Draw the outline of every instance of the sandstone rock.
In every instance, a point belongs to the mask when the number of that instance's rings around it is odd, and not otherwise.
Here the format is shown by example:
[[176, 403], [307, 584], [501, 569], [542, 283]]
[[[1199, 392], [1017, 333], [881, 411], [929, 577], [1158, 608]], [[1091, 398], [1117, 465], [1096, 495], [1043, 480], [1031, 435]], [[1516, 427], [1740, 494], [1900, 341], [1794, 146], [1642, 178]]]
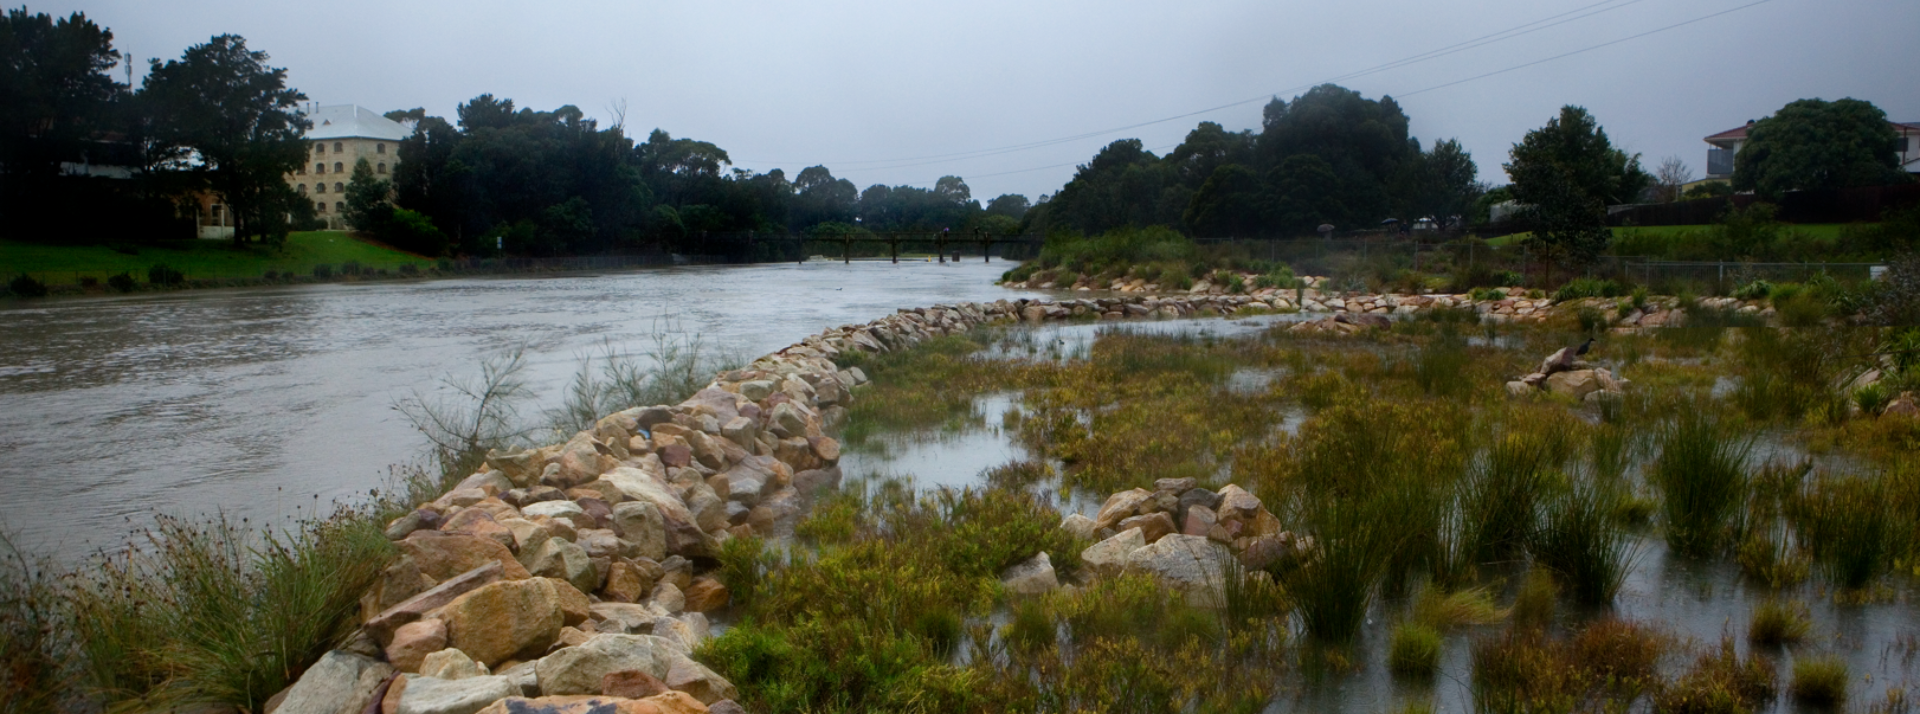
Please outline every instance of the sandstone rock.
[[1085, 540], [1092, 540], [1097, 529], [1095, 521], [1081, 514], [1075, 513], [1067, 515], [1061, 524], [1061, 528], [1078, 538]]
[[801, 409], [790, 402], [786, 402], [774, 407], [770, 413], [769, 428], [776, 435], [782, 438], [805, 437], [807, 429], [807, 416]]
[[566, 580], [546, 578], [554, 586], [557, 600], [563, 617], [563, 625], [577, 625], [589, 619], [591, 602], [587, 596]]
[[387, 699], [394, 706], [382, 708], [395, 714], [473, 714], [495, 702], [520, 693], [517, 683], [506, 676], [484, 676], [453, 680], [447, 680], [417, 675], [405, 675], [396, 681], [390, 690]]
[[1196, 487], [1197, 481], [1189, 476], [1184, 478], [1164, 478], [1155, 480], [1155, 491], [1175, 494], [1176, 496]]
[[1001, 575], [1003, 586], [1010, 592], [1022, 595], [1036, 595], [1050, 591], [1058, 587], [1059, 583], [1054, 569], [1046, 552], [1042, 551], [1033, 557], [1010, 568]]
[[494, 540], [472, 536], [442, 533], [435, 531], [416, 531], [396, 544], [403, 553], [412, 559], [422, 573], [438, 582], [447, 580], [468, 572], [490, 561], [498, 562], [503, 567], [499, 577], [510, 580], [527, 578], [531, 575], [514, 557], [510, 549]]
[[663, 681], [645, 671], [639, 670], [624, 670], [603, 675], [601, 690], [603, 695], [639, 699], [664, 693], [671, 690]]
[[[384, 637], [404, 624], [418, 620], [428, 612], [441, 608], [476, 588], [501, 579], [501, 565], [498, 560], [487, 560], [477, 566], [412, 597], [367, 619], [365, 627], [377, 637]], [[520, 572], [526, 572], [526, 568], [520, 568]]]
[[664, 518], [658, 506], [650, 501], [637, 500], [618, 504], [613, 507], [612, 524], [616, 533], [623, 539], [634, 545], [637, 556], [657, 560], [666, 556], [666, 536]]
[[584, 509], [578, 504], [570, 500], [551, 500], [529, 504], [521, 509], [523, 514], [529, 518], [540, 516], [551, 518], [564, 518], [579, 523], [572, 516], [585, 516]]
[[1127, 567], [1152, 574], [1173, 587], [1185, 593], [1190, 603], [1205, 607], [1221, 607], [1219, 588], [1224, 569], [1225, 549], [1211, 542], [1207, 538], [1187, 535], [1171, 535], [1131, 552], [1126, 559]]
[[535, 575], [565, 580], [584, 592], [599, 590], [599, 579], [585, 549], [577, 545], [558, 538], [553, 538], [544, 542], [532, 552], [520, 554], [527, 570]]
[[651, 634], [654, 621], [665, 614], [646, 604], [622, 603], [602, 603], [594, 603], [590, 608], [598, 631], [603, 633], [622, 634]]
[[669, 614], [679, 613], [685, 610], [686, 602], [683, 591], [674, 582], [662, 582], [656, 584], [648, 604]]
[[1221, 502], [1215, 510], [1220, 520], [1251, 520], [1263, 506], [1258, 498], [1236, 485], [1230, 484], [1219, 490]]
[[1903, 392], [1900, 396], [1890, 401], [1882, 410], [1882, 416], [1894, 416], [1912, 418], [1920, 418], [1920, 404], [1916, 403], [1914, 392]]
[[1138, 514], [1140, 507], [1153, 501], [1153, 492], [1138, 488], [1127, 491], [1120, 492], [1109, 496], [1094, 519], [1097, 529], [1113, 527], [1123, 520]]
[[685, 656], [674, 657], [663, 680], [671, 689], [688, 694], [703, 705], [732, 698], [738, 694], [732, 684], [709, 668]]
[[419, 673], [422, 662], [427, 655], [445, 648], [447, 641], [447, 630], [444, 622], [438, 619], [427, 619], [414, 621], [400, 626], [394, 630], [391, 642], [385, 648], [386, 660], [401, 672]]
[[374, 700], [376, 692], [393, 671], [393, 667], [364, 656], [333, 650], [324, 655], [305, 672], [288, 690], [275, 711], [279, 714], [358, 714]]
[[1217, 516], [1213, 510], [1203, 505], [1195, 504], [1187, 508], [1185, 517], [1180, 532], [1185, 535], [1206, 536], [1211, 532], [1217, 522]]
[[1546, 380], [1547, 388], [1554, 393], [1578, 400], [1590, 393], [1601, 389], [1601, 382], [1592, 370], [1574, 370], [1553, 373]]
[[1136, 528], [1126, 530], [1112, 537], [1088, 547], [1081, 554], [1082, 563], [1102, 575], [1114, 575], [1122, 571], [1126, 566], [1128, 557], [1134, 550], [1144, 547], [1146, 543], [1141, 529]]
[[1504, 383], [1506, 391], [1510, 396], [1517, 397], [1524, 397], [1529, 396], [1534, 393], [1535, 389], [1523, 381], [1515, 380]]
[[725, 607], [730, 601], [730, 593], [724, 584], [712, 577], [702, 576], [694, 579], [687, 589], [683, 591], [685, 611], [704, 613]]
[[415, 531], [424, 529], [431, 530], [436, 530], [439, 522], [439, 514], [429, 510], [414, 510], [392, 521], [384, 531], [384, 535], [390, 540], [400, 540]]
[[564, 621], [559, 596], [553, 584], [543, 577], [524, 580], [495, 582], [481, 587], [456, 599], [441, 611], [447, 625], [449, 645], [490, 667], [522, 653], [539, 653], [552, 643]]
[[1155, 512], [1150, 514], [1131, 517], [1121, 521], [1116, 527], [1122, 530], [1133, 529], [1141, 529], [1143, 538], [1147, 543], [1152, 543], [1169, 534], [1179, 532], [1170, 514], [1163, 512]]
[[530, 485], [538, 476], [542, 467], [539, 462], [541, 458], [539, 450], [529, 449], [514, 453], [503, 453], [491, 449], [485, 457], [485, 463], [494, 470], [499, 471], [510, 481], [518, 486]]
[[477, 507], [472, 507], [464, 510], [447, 519], [439, 530], [448, 533], [454, 533], [490, 539], [510, 548], [515, 545], [515, 540], [510, 530], [498, 523], [492, 514]]
[[600, 593], [604, 598], [619, 602], [628, 603], [636, 602], [652, 589], [654, 579], [647, 576], [644, 570], [630, 560], [616, 560], [611, 564], [607, 582]]
[[486, 666], [476, 662], [463, 651], [453, 648], [447, 648], [428, 654], [421, 662], [419, 675], [446, 680], [456, 680], [491, 675]]
[[645, 635], [599, 634], [584, 644], [559, 650], [539, 660], [536, 669], [542, 693], [547, 695], [598, 694], [606, 674], [636, 670], [664, 680], [672, 663], [674, 648], [661, 638]]
[[708, 710], [709, 714], [748, 714], [742, 706], [730, 699], [717, 702], [710, 705]]
[[1221, 497], [1215, 492], [1199, 488], [1194, 488], [1181, 493], [1179, 504], [1181, 517], [1192, 507], [1196, 505], [1203, 506], [1217, 514], [1217, 510], [1222, 501]]

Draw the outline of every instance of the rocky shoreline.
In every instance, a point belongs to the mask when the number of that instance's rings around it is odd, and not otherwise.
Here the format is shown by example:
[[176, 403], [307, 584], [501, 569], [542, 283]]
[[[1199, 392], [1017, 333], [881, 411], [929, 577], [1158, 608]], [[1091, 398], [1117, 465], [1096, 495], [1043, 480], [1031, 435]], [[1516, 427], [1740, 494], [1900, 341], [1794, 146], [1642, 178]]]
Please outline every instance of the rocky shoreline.
[[[490, 453], [484, 466], [444, 494], [389, 524], [386, 534], [403, 554], [361, 599], [363, 625], [345, 648], [330, 653], [266, 708], [279, 714], [486, 714], [740, 711], [733, 685], [690, 655], [710, 635], [706, 613], [726, 606], [730, 593], [712, 570], [729, 540], [788, 535], [818, 491], [838, 486], [840, 445], [832, 436], [866, 375], [835, 365], [843, 353], [888, 353], [987, 324], [1306, 311], [1330, 316], [1292, 328], [1342, 333], [1380, 326], [1388, 313], [1404, 315], [1437, 308], [1467, 309], [1495, 319], [1542, 321], [1549, 313], [1547, 300], [1474, 300], [1469, 296], [1344, 296], [1304, 289], [1246, 294], [1128, 295], [1055, 301], [1022, 299], [905, 309], [868, 323], [828, 329], [728, 373], [680, 404], [636, 408], [608, 415], [564, 443], [513, 453]], [[1070, 515], [1061, 526], [1098, 542], [1082, 556], [1099, 573], [1133, 568], [1157, 574], [1205, 603], [1226, 556], [1253, 567], [1306, 552], [1312, 540], [1283, 532], [1256, 497], [1234, 486], [1208, 492], [1180, 479], [1112, 495], [1094, 519]], [[1005, 574], [1010, 592], [1038, 592], [1058, 584], [1043, 554]], [[1668, 323], [1674, 305], [1620, 317], [1623, 329]]]

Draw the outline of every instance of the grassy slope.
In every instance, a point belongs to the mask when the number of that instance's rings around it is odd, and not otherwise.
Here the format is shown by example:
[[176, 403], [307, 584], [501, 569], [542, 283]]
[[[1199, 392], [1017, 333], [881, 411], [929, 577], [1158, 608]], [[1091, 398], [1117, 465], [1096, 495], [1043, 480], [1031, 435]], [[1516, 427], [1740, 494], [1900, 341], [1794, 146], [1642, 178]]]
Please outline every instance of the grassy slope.
[[202, 240], [169, 242], [155, 246], [139, 246], [137, 255], [127, 255], [103, 246], [59, 246], [0, 240], [0, 273], [9, 276], [24, 272], [50, 284], [73, 284], [81, 275], [102, 279], [125, 270], [144, 282], [147, 268], [162, 263], [184, 272], [189, 279], [254, 278], [269, 270], [309, 275], [315, 265], [328, 264], [336, 268], [342, 263], [355, 260], [365, 267], [392, 269], [406, 263], [429, 265], [430, 259], [357, 240], [342, 232], [292, 232], [285, 246], [278, 250], [257, 246], [235, 249], [229, 241]]
[[[1677, 225], [1673, 226], [1643, 226], [1628, 228], [1617, 227], [1612, 229], [1617, 237], [1624, 230], [1633, 230], [1643, 234], [1671, 236], [1685, 232], [1704, 233], [1713, 229], [1714, 225]], [[1786, 227], [1786, 235], [1798, 233], [1817, 239], [1830, 240], [1837, 238], [1845, 224], [1793, 224]], [[1503, 246], [1516, 244], [1531, 236], [1531, 232], [1523, 232], [1491, 239], [1488, 244], [1496, 246]]]

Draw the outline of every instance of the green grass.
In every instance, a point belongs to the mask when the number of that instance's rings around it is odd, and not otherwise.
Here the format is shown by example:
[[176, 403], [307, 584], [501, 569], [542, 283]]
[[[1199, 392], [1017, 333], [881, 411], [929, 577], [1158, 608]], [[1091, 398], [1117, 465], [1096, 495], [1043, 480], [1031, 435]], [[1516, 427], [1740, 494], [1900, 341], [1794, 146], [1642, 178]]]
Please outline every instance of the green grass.
[[138, 282], [145, 283], [148, 268], [161, 263], [184, 272], [188, 280], [258, 278], [269, 270], [310, 276], [315, 265], [337, 266], [354, 261], [366, 268], [392, 270], [405, 263], [423, 267], [433, 264], [426, 258], [362, 241], [341, 232], [318, 231], [290, 233], [286, 244], [278, 249], [255, 245], [237, 249], [228, 240], [189, 240], [120, 247], [138, 254], [120, 252], [109, 246], [61, 246], [0, 239], [0, 274], [26, 273], [52, 286], [73, 285], [83, 278], [93, 278], [104, 284], [109, 276], [124, 272], [132, 273]]
[[1438, 668], [1442, 643], [1441, 634], [1432, 627], [1415, 622], [1405, 622], [1397, 626], [1393, 632], [1388, 657], [1389, 668], [1396, 675], [1414, 678], [1431, 678]]
[[1794, 663], [1791, 684], [1791, 691], [1795, 699], [1805, 704], [1821, 707], [1834, 706], [1845, 702], [1849, 675], [1847, 663], [1836, 655], [1825, 655], [1798, 660]]

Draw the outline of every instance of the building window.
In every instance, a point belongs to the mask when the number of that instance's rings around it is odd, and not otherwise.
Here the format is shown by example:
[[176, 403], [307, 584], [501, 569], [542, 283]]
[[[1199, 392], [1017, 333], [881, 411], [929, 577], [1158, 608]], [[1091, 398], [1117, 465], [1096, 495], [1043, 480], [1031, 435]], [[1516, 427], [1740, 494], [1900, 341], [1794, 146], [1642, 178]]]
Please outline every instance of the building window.
[[303, 183], [299, 185], [297, 190], [299, 194], [303, 195], [307, 194], [308, 190], [307, 185]]
[[315, 168], [315, 174], [325, 174], [325, 163], [316, 163]]
[[1911, 145], [1911, 139], [1903, 136], [1897, 138], [1895, 147], [1897, 153], [1904, 154], [1908, 152]]
[[335, 202], [335, 211], [338, 212], [344, 213], [345, 210], [343, 202]]
[[223, 217], [223, 206], [220, 204], [212, 204], [210, 207], [210, 215], [215, 225], [220, 225]]
[[376, 171], [380, 174], [387, 174], [387, 166], [383, 161], [377, 165]]
[[336, 153], [343, 153], [343, 144], [340, 142], [335, 142], [333, 145], [333, 151]]
[[314, 148], [315, 154], [325, 154], [325, 143], [316, 143]]
[[317, 183], [315, 186], [315, 193], [323, 194], [327, 192], [327, 188], [325, 183]]
[[324, 202], [316, 202], [315, 206], [316, 208], [316, 212], [323, 213], [327, 212], [327, 204]]
[[343, 162], [335, 162], [333, 169], [334, 173], [345, 173]]
[[344, 185], [341, 183], [334, 183], [334, 191], [337, 193], [344, 193]]
[[378, 143], [376, 146], [376, 154], [382, 154], [386, 153], [384, 143]]

